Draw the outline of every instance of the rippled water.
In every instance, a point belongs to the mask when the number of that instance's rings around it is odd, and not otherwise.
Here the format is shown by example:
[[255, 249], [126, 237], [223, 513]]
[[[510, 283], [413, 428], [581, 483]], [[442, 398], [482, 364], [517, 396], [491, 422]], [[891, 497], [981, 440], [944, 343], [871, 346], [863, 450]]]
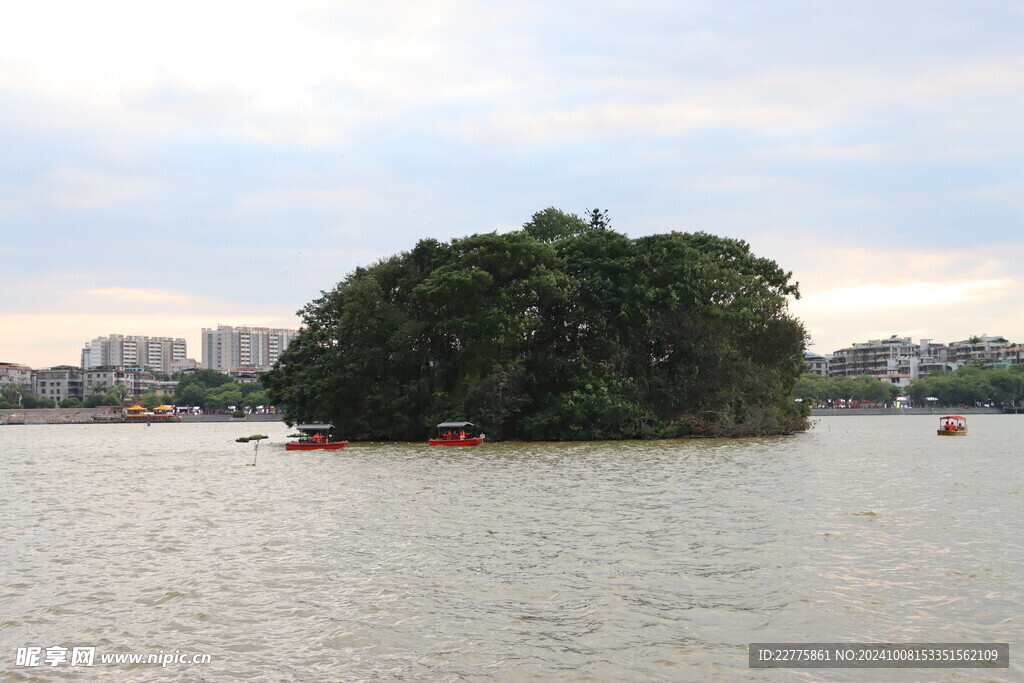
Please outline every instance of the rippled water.
[[[746, 643], [846, 641], [1011, 642], [1011, 668], [986, 672], [984, 680], [1021, 680], [1024, 606], [1021, 476], [1024, 417], [980, 415], [967, 438], [937, 438], [932, 417], [822, 417], [806, 435], [760, 439], [552, 444], [499, 443], [468, 449], [431, 448], [421, 444], [355, 444], [340, 452], [287, 453], [283, 423], [0, 427], [0, 662], [9, 680], [81, 679], [82, 667], [17, 667], [14, 657], [19, 646], [97, 646], [97, 652], [209, 652], [209, 665], [93, 665], [89, 677], [129, 680], [646, 680], [977, 680], [971, 670], [748, 670]], [[270, 435], [252, 468], [253, 445], [233, 442], [255, 430]]]

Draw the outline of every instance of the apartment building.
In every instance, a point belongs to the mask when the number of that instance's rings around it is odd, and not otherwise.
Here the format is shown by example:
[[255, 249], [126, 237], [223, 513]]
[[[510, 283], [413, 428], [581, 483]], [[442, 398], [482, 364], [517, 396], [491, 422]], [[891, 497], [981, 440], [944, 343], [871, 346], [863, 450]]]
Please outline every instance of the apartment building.
[[157, 390], [158, 382], [153, 372], [133, 368], [128, 369], [111, 366], [99, 368], [91, 368], [84, 370], [82, 380], [83, 398], [107, 392], [114, 387], [124, 387], [124, 395], [126, 399], [136, 398], [148, 393], [153, 393]]
[[1001, 352], [1012, 345], [1003, 336], [996, 337], [984, 335], [979, 337], [973, 337], [969, 339], [950, 343], [949, 347], [954, 355], [954, 360], [962, 365], [973, 361], [994, 362], [1000, 359]]
[[20, 364], [12, 363], [0, 362], [0, 388], [5, 385], [21, 385], [28, 389], [32, 387], [32, 368]]
[[807, 372], [818, 375], [828, 377], [829, 375], [829, 359], [823, 355], [810, 352], [804, 352], [804, 360]]
[[[889, 381], [902, 386], [915, 379], [926, 377], [935, 372], [952, 372], [968, 363], [980, 361], [988, 364], [1005, 367], [1024, 361], [1024, 346], [1011, 344], [1003, 337], [985, 335], [947, 344], [936, 343], [929, 339], [922, 339], [916, 344], [909, 338], [894, 335], [887, 339], [856, 343], [849, 347], [835, 351], [828, 360], [828, 376], [859, 376], [866, 375]], [[805, 354], [805, 360], [810, 368], [812, 361], [807, 358], [817, 354]]]
[[68, 366], [58, 366], [53, 368], [40, 369], [32, 371], [32, 377], [31, 390], [37, 397], [53, 399], [57, 403], [68, 398], [83, 398], [82, 370]]
[[832, 355], [829, 368], [831, 376], [845, 376], [856, 377], [864, 375], [875, 376], [885, 376], [893, 374], [900, 374], [899, 369], [902, 360], [906, 360], [909, 366], [909, 358], [920, 357], [921, 345], [913, 343], [910, 337], [898, 337], [894, 335], [887, 339], [855, 343], [849, 347], [835, 351]]
[[184, 360], [187, 355], [186, 339], [180, 338], [139, 336], [112, 334], [105, 337], [100, 337], [86, 343], [82, 351], [81, 366], [83, 370], [105, 367], [127, 367], [148, 368], [154, 371], [170, 374], [172, 362]]
[[198, 369], [202, 366], [194, 359], [187, 358], [175, 361], [170, 364], [170, 375], [179, 372], [186, 372]]
[[1024, 345], [1017, 344], [1017, 345], [1010, 346], [997, 350], [995, 364], [1005, 367], [1020, 364], [1024, 361]]
[[298, 334], [297, 330], [255, 327], [240, 327], [219, 325], [216, 329], [202, 328], [202, 367], [223, 372], [244, 369], [268, 370], [278, 359], [282, 353]]

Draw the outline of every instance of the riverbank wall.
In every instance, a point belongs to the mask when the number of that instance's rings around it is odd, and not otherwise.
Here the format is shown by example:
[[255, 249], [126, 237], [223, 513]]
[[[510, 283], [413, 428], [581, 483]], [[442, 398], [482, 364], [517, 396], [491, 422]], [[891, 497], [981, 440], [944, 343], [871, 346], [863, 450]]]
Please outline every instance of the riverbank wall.
[[[42, 424], [123, 424], [111, 415], [110, 407], [102, 408], [0, 409], [0, 425]], [[208, 415], [182, 415], [182, 422], [271, 422], [283, 420], [283, 414], [248, 414], [243, 417], [234, 417], [230, 414], [212, 414]]]
[[878, 415], [933, 415], [937, 417], [954, 414], [960, 415], [993, 414], [1004, 414], [1000, 407], [959, 407], [957, 408], [888, 408], [812, 409], [811, 417], [837, 416]]

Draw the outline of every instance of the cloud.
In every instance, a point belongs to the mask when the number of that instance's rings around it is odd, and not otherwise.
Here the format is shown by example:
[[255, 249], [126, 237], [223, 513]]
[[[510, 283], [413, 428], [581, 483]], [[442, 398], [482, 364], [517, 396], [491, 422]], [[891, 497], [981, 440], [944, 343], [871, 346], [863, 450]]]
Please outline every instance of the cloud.
[[857, 342], [883, 338], [892, 335], [923, 337], [943, 342], [965, 339], [974, 334], [1000, 334], [1010, 339], [1024, 341], [1024, 287], [1020, 280], [1008, 279], [981, 281], [908, 282], [894, 278], [892, 284], [869, 284], [831, 289], [819, 289], [791, 304], [791, 311], [808, 324], [814, 348], [818, 353], [828, 353]]
[[243, 86], [228, 80], [219, 82], [201, 83], [189, 82], [170, 74], [162, 74], [158, 81], [149, 87], [132, 93], [127, 93], [124, 104], [144, 108], [163, 116], [169, 114], [198, 119], [213, 119], [225, 116], [234, 116], [252, 106], [257, 93], [254, 86]]
[[337, 209], [351, 206], [356, 203], [364, 205], [368, 202], [384, 201], [375, 196], [376, 191], [369, 187], [344, 187], [342, 188], [306, 188], [276, 189], [240, 197], [235, 205], [242, 210], [294, 208]]
[[158, 289], [142, 289], [122, 287], [107, 287], [109, 288], [91, 289], [82, 291], [81, 295], [110, 303], [114, 302], [121, 303], [125, 302], [150, 304], [161, 303], [176, 303], [193, 302], [194, 298], [181, 293]]
[[887, 284], [864, 284], [856, 286], [821, 290], [803, 298], [801, 309], [808, 311], [816, 311], [820, 314], [829, 311], [841, 311], [845, 314], [875, 313], [888, 310], [907, 311], [919, 311], [930, 309], [939, 312], [953, 306], [960, 306], [986, 298], [1004, 298], [1010, 296], [1018, 287], [1014, 281], [1000, 280], [949, 282], [903, 282], [898, 280]]
[[[6, 225], [0, 314], [51, 313], [56, 330], [63, 314], [193, 316], [211, 326], [222, 316], [256, 317], [294, 310], [352, 270], [432, 235], [443, 239], [496, 226], [520, 226], [534, 211], [553, 205], [577, 213], [592, 205], [610, 208], [615, 229], [635, 235], [670, 229], [699, 229], [747, 240], [800, 279], [805, 300], [796, 303], [822, 344], [841, 346], [891, 327], [921, 330], [955, 319], [960, 328], [1012, 331], [1021, 310], [1007, 294], [1024, 278], [1019, 236], [1024, 68], [1018, 44], [1020, 12], [1006, 3], [953, 6], [929, 14], [899, 5], [778, 3], [737, 7], [683, 3], [507, 3], [501, 7], [450, 0], [379, 3], [182, 1], [171, 11], [144, 2], [14, 3], [0, 24], [0, 211]], [[122, 330], [77, 319], [83, 324], [61, 361], [88, 337]], [[956, 312], [929, 307], [940, 286], [960, 301]]]
[[825, 227], [820, 232], [812, 229], [766, 231], [749, 239], [755, 253], [774, 259], [800, 283], [801, 299], [790, 302], [790, 311], [805, 323], [812, 337], [813, 351], [826, 354], [854, 343], [896, 335], [930, 338], [941, 342], [963, 339], [975, 334], [1001, 334], [1013, 340], [1024, 340], [1024, 246], [1013, 242], [967, 245], [912, 238], [897, 232], [886, 239], [874, 239], [862, 246], [841, 248], [829, 245], [837, 240], [821, 238], [831, 232]]
[[63, 166], [52, 173], [46, 178], [41, 189], [44, 194], [39, 199], [48, 200], [65, 209], [96, 209], [146, 198], [155, 194], [164, 186], [160, 182], [148, 179], [125, 175], [119, 175], [87, 170], [69, 166]]
[[811, 125], [812, 120], [808, 113], [799, 109], [782, 106], [770, 106], [751, 102], [730, 106], [714, 102], [696, 100], [642, 104], [607, 103], [583, 106], [566, 110], [555, 109], [529, 114], [496, 115], [492, 120], [495, 124], [493, 132], [525, 142], [535, 143], [547, 139], [569, 137], [619, 137], [636, 136], [640, 130], [646, 136], [685, 134], [708, 128], [729, 127], [761, 130], [798, 129]]

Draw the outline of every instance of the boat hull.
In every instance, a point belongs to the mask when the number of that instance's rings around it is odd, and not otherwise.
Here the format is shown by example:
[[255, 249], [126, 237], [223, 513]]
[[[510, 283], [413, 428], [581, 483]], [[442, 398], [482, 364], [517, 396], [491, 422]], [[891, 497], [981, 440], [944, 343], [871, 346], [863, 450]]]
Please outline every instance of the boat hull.
[[313, 450], [339, 450], [344, 448], [348, 445], [348, 441], [343, 441], [339, 442], [327, 442], [317, 443], [295, 442], [286, 442], [286, 450], [304, 451]]
[[479, 445], [484, 441], [484, 437], [472, 437], [474, 438], [458, 439], [444, 439], [440, 438], [434, 439], [430, 439], [428, 443], [432, 446], [459, 446], [463, 447], [468, 446], [475, 446]]
[[964, 436], [968, 434], [968, 429], [956, 430], [948, 430], [938, 429], [937, 434], [941, 436]]

